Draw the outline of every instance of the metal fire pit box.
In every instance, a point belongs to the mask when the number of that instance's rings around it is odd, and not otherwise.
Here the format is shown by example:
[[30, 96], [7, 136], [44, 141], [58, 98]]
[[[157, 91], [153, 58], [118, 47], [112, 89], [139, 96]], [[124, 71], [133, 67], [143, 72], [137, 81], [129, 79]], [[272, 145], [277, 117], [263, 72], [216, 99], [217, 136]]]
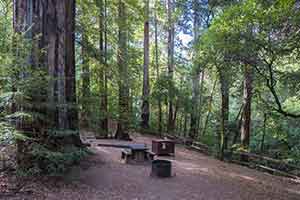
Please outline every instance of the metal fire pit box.
[[165, 160], [156, 160], [152, 161], [152, 167], [151, 176], [164, 178], [171, 177], [172, 171], [172, 165], [171, 161]]
[[168, 155], [176, 156], [175, 155], [175, 142], [171, 140], [153, 140], [152, 143], [152, 152], [159, 156]]

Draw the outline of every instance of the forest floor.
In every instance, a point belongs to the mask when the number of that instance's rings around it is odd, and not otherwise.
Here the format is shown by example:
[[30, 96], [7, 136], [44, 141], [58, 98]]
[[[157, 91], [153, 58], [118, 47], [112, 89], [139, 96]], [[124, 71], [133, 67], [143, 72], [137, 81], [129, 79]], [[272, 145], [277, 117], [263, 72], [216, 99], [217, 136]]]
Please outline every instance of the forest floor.
[[[121, 141], [88, 139], [95, 154], [74, 168], [65, 177], [38, 178], [16, 181], [15, 177], [8, 174], [0, 173], [0, 199], [15, 200], [23, 199], [72, 200], [185, 200], [296, 200], [300, 200], [300, 184], [286, 178], [274, 176], [234, 164], [222, 162], [194, 151], [189, 150], [179, 145], [176, 146], [176, 157], [163, 157], [172, 161], [174, 177], [163, 179], [154, 178], [149, 176], [151, 168], [150, 163], [141, 165], [125, 164], [121, 161], [121, 149], [109, 147], [100, 147], [96, 145], [99, 143], [119, 143]], [[134, 142], [150, 144], [153, 138], [136, 134], [134, 137]]]

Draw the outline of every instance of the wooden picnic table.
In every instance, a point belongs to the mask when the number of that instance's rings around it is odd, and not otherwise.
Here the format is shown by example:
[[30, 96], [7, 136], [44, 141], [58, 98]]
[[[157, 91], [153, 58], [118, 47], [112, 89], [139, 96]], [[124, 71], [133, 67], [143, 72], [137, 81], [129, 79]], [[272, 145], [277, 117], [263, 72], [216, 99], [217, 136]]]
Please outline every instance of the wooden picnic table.
[[107, 147], [122, 148], [122, 159], [124, 159], [126, 163], [130, 162], [131, 161], [139, 162], [143, 162], [147, 160], [153, 160], [155, 154], [150, 151], [146, 144], [137, 143], [121, 144], [110, 144], [100, 143], [102, 144], [98, 144], [98, 146]]
[[127, 147], [127, 149], [124, 149], [122, 152], [122, 158], [126, 160], [124, 161], [127, 163], [131, 161], [138, 162], [143, 162], [149, 160], [153, 160], [154, 154], [150, 152], [148, 147], [144, 144], [129, 144]]
[[144, 144], [131, 144], [128, 146], [131, 152], [131, 159], [138, 162], [142, 162], [146, 160], [147, 158], [147, 151], [148, 149], [146, 145]]

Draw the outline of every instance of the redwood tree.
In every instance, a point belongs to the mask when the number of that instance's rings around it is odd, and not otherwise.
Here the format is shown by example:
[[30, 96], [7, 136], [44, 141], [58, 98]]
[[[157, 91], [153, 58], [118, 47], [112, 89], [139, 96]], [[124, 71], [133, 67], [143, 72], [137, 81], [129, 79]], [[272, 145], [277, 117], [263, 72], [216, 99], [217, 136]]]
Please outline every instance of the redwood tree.
[[194, 17], [193, 15], [194, 33], [194, 54], [195, 54], [193, 62], [194, 62], [194, 69], [195, 69], [192, 76], [192, 102], [191, 107], [192, 107], [191, 111], [191, 115], [190, 126], [189, 137], [194, 140], [196, 136], [198, 131], [198, 125], [197, 127], [199, 112], [198, 106], [199, 98], [199, 93], [200, 73], [200, 67], [196, 59], [197, 59], [196, 55], [197, 49], [197, 43], [199, 39], [200, 33], [200, 25], [201, 21], [200, 14], [200, 6], [198, 1], [194, 0], [193, 3]]
[[243, 99], [243, 105], [244, 109], [242, 115], [241, 137], [241, 141], [242, 147], [246, 150], [248, 150], [250, 141], [251, 123], [251, 106], [252, 92], [253, 72], [252, 67], [249, 65], [245, 65], [244, 70], [244, 80]]
[[107, 116], [108, 112], [108, 103], [107, 72], [107, 24], [106, 13], [107, 15], [106, 8], [107, 4], [106, 0], [98, 0], [97, 2], [99, 9], [99, 35], [100, 41], [99, 39], [100, 55], [100, 68], [99, 66], [100, 76], [99, 84], [100, 90], [100, 110], [101, 114], [100, 125], [100, 134], [103, 138], [108, 136], [108, 120]]
[[129, 83], [127, 57], [127, 45], [128, 39], [127, 34], [128, 36], [127, 29], [127, 19], [126, 8], [125, 4], [123, 0], [119, 0], [118, 5], [118, 26], [119, 30], [118, 37], [118, 51], [117, 58], [119, 73], [119, 82], [118, 80], [119, 88], [119, 117], [117, 131], [115, 136], [117, 139], [130, 140], [129, 133], [129, 104], [130, 100], [129, 93]]
[[[59, 1], [43, 0], [31, 0], [27, 1], [21, 0], [14, 0], [14, 29], [16, 33], [21, 33], [26, 32], [26, 37], [32, 41], [31, 51], [29, 53], [28, 65], [34, 70], [44, 70], [49, 78], [48, 87], [43, 89], [37, 94], [30, 94], [32, 98], [31, 106], [30, 110], [43, 114], [47, 114], [47, 123], [36, 120], [29, 126], [30, 130], [26, 127], [26, 132], [30, 133], [29, 137], [37, 138], [31, 142], [36, 142], [54, 151], [59, 151], [63, 149], [67, 146], [74, 146], [81, 147], [82, 145], [78, 131], [78, 119], [76, 103], [75, 66], [75, 50], [74, 46], [75, 30], [75, 0], [63, 0]], [[18, 142], [18, 153], [22, 155], [18, 161], [22, 167], [28, 167], [32, 164], [29, 159], [35, 159], [29, 156], [30, 148], [27, 143], [25, 147], [22, 142]], [[68, 130], [72, 134], [61, 135], [61, 137], [52, 137], [53, 131], [57, 134], [61, 134], [63, 130]], [[41, 94], [46, 97], [40, 97]], [[35, 134], [38, 130], [39, 134]]]
[[228, 69], [222, 68], [218, 68], [220, 80], [221, 94], [221, 127], [219, 136], [220, 158], [222, 160], [224, 155], [224, 151], [227, 147], [228, 128], [229, 112], [229, 88], [230, 90], [229, 83], [229, 76]]
[[172, 132], [173, 131], [175, 127], [174, 112], [174, 105], [173, 95], [174, 97], [173, 90], [173, 86], [174, 66], [174, 51], [175, 43], [174, 39], [175, 35], [175, 30], [173, 18], [174, 8], [174, 4], [173, 0], [168, 0], [167, 3], [167, 7], [168, 7], [167, 11], [168, 23], [168, 75], [169, 81], [168, 85], [169, 100], [168, 104], [169, 108], [167, 128], [168, 132]]
[[[154, 20], [154, 24], [155, 46], [155, 59], [156, 73], [156, 77], [157, 83], [160, 79], [160, 74], [159, 59], [159, 55], [158, 38], [158, 25], [157, 12], [155, 8]], [[159, 94], [158, 99], [158, 131], [160, 135], [162, 131], [162, 104], [161, 97]], [[157, 1], [156, 4], [154, 5], [157, 5]]]
[[148, 129], [149, 127], [150, 110], [149, 99], [150, 88], [149, 81], [149, 0], [145, 0], [145, 13], [144, 32], [144, 60], [143, 79], [143, 91], [142, 100], [143, 98], [142, 107], [142, 117], [141, 115], [142, 120], [141, 125], [142, 129]]

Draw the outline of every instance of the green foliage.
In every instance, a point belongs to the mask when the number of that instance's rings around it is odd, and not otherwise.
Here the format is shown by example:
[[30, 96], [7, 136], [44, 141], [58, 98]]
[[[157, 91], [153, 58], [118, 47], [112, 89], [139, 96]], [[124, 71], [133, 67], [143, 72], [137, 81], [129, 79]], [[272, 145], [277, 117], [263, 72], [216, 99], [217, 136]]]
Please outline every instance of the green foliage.
[[49, 137], [60, 138], [68, 137], [71, 136], [78, 135], [79, 133], [78, 131], [64, 129], [62, 130], [49, 130], [48, 133]]
[[45, 147], [45, 146], [37, 144], [33, 144], [31, 154], [34, 158], [34, 165], [30, 169], [26, 169], [26, 172], [22, 169], [18, 170], [19, 175], [25, 176], [29, 176], [41, 174], [47, 174], [53, 176], [60, 176], [68, 170], [72, 165], [77, 164], [84, 158], [92, 153], [86, 149], [82, 149], [73, 147], [65, 148], [61, 151], [54, 151]]

